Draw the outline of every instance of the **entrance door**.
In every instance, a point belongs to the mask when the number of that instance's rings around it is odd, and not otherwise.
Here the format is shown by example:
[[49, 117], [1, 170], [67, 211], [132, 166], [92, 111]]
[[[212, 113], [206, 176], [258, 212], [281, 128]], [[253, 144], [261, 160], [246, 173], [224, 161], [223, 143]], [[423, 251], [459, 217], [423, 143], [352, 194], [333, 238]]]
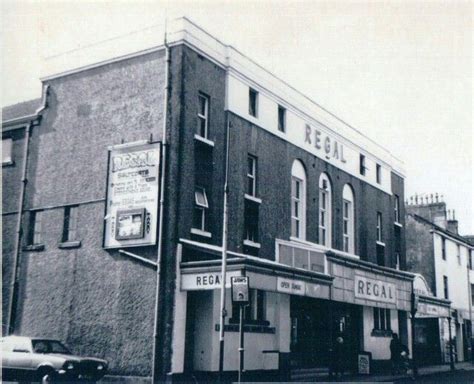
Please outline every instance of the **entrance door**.
[[439, 338], [439, 323], [437, 318], [428, 318], [418, 319], [415, 320], [415, 349], [417, 356], [418, 365], [432, 365], [441, 363], [441, 352]]

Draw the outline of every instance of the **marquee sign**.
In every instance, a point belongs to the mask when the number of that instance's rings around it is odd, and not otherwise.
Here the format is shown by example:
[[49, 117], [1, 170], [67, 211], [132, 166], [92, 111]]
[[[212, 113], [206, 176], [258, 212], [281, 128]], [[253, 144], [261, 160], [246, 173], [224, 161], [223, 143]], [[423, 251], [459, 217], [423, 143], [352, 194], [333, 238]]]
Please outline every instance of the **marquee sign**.
[[106, 248], [120, 248], [132, 246], [144, 246], [156, 244], [156, 239], [158, 216], [159, 179], [160, 171], [160, 143], [150, 144], [133, 144], [127, 145], [118, 145], [109, 149], [109, 168], [107, 186], [107, 204], [106, 208], [104, 246]]
[[396, 304], [396, 285], [385, 281], [373, 279], [355, 275], [355, 297], [357, 298], [381, 302]]

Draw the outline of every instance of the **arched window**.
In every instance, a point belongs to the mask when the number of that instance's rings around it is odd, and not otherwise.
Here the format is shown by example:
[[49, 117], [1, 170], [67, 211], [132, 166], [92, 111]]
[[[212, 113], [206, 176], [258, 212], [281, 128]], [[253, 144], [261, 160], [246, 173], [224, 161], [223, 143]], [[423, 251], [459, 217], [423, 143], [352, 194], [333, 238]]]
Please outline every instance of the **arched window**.
[[350, 185], [346, 184], [343, 189], [343, 251], [350, 253], [355, 253], [355, 219], [354, 200], [354, 196], [353, 191]]
[[331, 240], [332, 216], [332, 196], [331, 183], [326, 173], [322, 173], [319, 180], [319, 244], [329, 247], [332, 247]]
[[291, 236], [304, 240], [306, 233], [306, 173], [303, 165], [298, 159], [293, 162], [291, 173]]

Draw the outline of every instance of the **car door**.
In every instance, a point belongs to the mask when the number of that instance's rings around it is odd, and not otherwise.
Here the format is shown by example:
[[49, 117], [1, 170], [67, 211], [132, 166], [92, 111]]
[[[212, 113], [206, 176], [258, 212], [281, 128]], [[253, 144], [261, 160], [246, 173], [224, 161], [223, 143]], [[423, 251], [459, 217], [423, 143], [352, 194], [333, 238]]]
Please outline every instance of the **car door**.
[[8, 357], [8, 363], [15, 376], [19, 378], [27, 378], [34, 374], [34, 370], [32, 364], [32, 349], [31, 340], [26, 338], [19, 338], [13, 341], [12, 351]]

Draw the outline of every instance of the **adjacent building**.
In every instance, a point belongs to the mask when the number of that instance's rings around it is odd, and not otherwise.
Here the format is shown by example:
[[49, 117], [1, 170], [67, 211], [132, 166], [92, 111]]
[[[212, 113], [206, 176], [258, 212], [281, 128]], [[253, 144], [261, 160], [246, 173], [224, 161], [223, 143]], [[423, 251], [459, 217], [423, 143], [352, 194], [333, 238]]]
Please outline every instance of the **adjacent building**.
[[420, 273], [424, 276], [428, 288], [435, 297], [451, 301], [451, 315], [441, 317], [435, 311], [415, 321], [415, 340], [423, 363], [444, 363], [450, 361], [450, 334], [455, 361], [468, 361], [472, 355], [472, 313], [474, 275], [473, 264], [474, 248], [467, 239], [458, 234], [458, 223], [453, 212], [447, 211], [445, 202], [440, 201], [439, 197], [432, 195], [410, 201], [406, 208], [407, 269]]
[[[4, 332], [60, 338], [79, 352], [108, 358], [112, 374], [150, 376], [153, 372], [170, 378], [198, 372], [217, 373], [219, 365], [221, 259], [225, 232], [228, 262], [227, 277], [247, 275], [250, 283], [250, 303], [245, 312], [245, 368], [249, 373], [274, 372], [302, 367], [328, 367], [331, 346], [336, 336], [344, 336], [349, 365], [356, 366], [357, 351], [369, 351], [376, 365], [389, 361], [391, 332], [399, 333], [404, 344], [410, 345], [409, 315], [414, 275], [406, 270], [405, 237], [404, 175], [402, 164], [389, 152], [252, 61], [234, 48], [227, 46], [184, 18], [171, 24], [166, 45], [43, 78], [44, 94], [31, 111], [19, 105], [3, 110], [3, 255], [4, 303]], [[225, 331], [224, 371], [235, 372], [238, 367], [238, 312], [227, 289]], [[465, 324], [466, 314], [458, 310], [460, 324]]]

